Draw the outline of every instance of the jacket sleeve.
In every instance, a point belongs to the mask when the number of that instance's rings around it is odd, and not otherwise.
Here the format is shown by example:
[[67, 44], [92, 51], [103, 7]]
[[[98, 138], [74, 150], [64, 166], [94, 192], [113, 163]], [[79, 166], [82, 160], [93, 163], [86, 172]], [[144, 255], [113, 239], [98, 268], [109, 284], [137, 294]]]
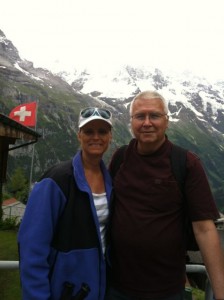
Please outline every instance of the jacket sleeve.
[[36, 183], [30, 195], [22, 222], [19, 229], [18, 237], [18, 241], [20, 261], [20, 273], [22, 292], [22, 300], [44, 300], [51, 299], [51, 295], [49, 282], [50, 260], [52, 253], [51, 243], [58, 218], [62, 212], [66, 201], [65, 197], [56, 183], [52, 179], [48, 178]]

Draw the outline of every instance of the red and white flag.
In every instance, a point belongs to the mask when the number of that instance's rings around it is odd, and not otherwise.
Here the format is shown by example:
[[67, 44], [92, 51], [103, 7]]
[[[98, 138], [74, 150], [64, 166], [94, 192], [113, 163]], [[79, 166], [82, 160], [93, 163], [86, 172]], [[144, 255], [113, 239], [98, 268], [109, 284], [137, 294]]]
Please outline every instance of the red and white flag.
[[10, 118], [20, 123], [25, 126], [34, 127], [35, 127], [36, 123], [36, 115], [37, 103], [35, 102], [31, 102], [29, 103], [25, 103], [16, 107], [10, 112], [9, 117]]

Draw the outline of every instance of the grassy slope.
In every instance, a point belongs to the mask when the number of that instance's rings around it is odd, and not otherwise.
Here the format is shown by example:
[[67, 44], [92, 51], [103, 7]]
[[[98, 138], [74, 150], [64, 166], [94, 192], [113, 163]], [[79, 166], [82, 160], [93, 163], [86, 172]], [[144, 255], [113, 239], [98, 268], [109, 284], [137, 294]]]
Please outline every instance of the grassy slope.
[[[0, 299], [5, 300], [19, 300], [21, 299], [20, 288], [19, 271], [17, 270], [0, 270]], [[18, 256], [16, 238], [17, 232], [15, 231], [0, 231], [0, 260], [18, 260]]]

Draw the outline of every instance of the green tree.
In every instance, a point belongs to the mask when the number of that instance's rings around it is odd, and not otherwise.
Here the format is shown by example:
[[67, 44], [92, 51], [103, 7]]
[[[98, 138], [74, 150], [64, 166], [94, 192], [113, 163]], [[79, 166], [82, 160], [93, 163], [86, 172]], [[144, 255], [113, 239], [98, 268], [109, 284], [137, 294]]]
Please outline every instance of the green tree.
[[14, 196], [17, 200], [22, 202], [25, 203], [27, 202], [27, 199], [29, 191], [29, 187], [28, 180], [25, 175], [23, 169], [19, 167], [19, 168], [16, 169], [8, 183], [7, 188], [8, 192]]

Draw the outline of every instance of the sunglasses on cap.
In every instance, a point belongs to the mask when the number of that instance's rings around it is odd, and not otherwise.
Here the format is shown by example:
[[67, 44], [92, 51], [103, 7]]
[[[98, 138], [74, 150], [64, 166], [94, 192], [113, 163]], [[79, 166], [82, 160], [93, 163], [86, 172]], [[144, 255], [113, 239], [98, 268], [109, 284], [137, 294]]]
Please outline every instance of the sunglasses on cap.
[[79, 128], [83, 127], [86, 124], [94, 120], [102, 120], [109, 124], [112, 128], [112, 115], [110, 111], [106, 109], [103, 108], [89, 107], [84, 109], [80, 112], [79, 121]]
[[105, 119], [110, 119], [111, 117], [112, 116], [110, 111], [106, 109], [100, 108], [88, 107], [90, 108], [83, 109], [80, 113], [80, 114], [82, 117], [83, 118], [88, 118], [92, 116], [99, 116]]

